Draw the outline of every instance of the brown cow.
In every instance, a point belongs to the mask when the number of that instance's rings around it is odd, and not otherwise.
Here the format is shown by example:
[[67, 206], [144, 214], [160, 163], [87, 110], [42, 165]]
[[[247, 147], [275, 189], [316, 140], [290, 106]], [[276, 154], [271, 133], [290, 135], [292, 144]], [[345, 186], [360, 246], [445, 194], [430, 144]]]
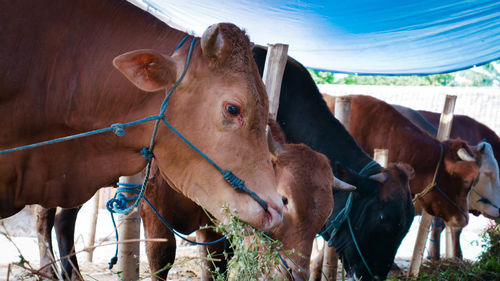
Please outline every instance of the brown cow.
[[[281, 145], [271, 142], [275, 156], [273, 160], [278, 182], [278, 191], [283, 197], [284, 204], [283, 223], [269, 232], [272, 237], [283, 242], [283, 248], [297, 250], [287, 260], [287, 264], [292, 269], [294, 280], [307, 280], [309, 273], [309, 262], [313, 241], [316, 235], [320, 231], [332, 210], [333, 206], [332, 186], [334, 179], [328, 159], [323, 155], [314, 151], [302, 144], [285, 144]], [[180, 232], [187, 234], [210, 222], [204, 212], [195, 203], [172, 190], [164, 180], [156, 173], [147, 189], [147, 196], [163, 217]], [[169, 241], [165, 243], [147, 242], [146, 246], [150, 268], [153, 273], [174, 262], [176, 246], [174, 236], [159, 220], [149, 206], [142, 202], [141, 215], [143, 219], [146, 238], [152, 238], [167, 237]], [[197, 233], [197, 241], [201, 242], [212, 241], [221, 236], [205, 230]], [[206, 247], [201, 247], [200, 253], [221, 253], [224, 245], [220, 243]], [[354, 189], [349, 185], [344, 185], [336, 178], [335, 189]], [[167, 277], [168, 269], [159, 273], [156, 278], [161, 280]], [[223, 273], [226, 267], [224, 262], [216, 264]], [[205, 271], [201, 279], [206, 280], [212, 278]], [[273, 134], [276, 135], [276, 127], [273, 125]], [[204, 264], [209, 266], [211, 261]]]
[[[190, 63], [184, 78], [171, 97], [166, 114], [166, 120], [224, 169], [228, 169], [245, 181], [246, 186], [268, 203], [267, 211], [247, 194], [234, 191], [215, 168], [164, 125], [160, 124], [152, 151], [162, 174], [176, 190], [199, 202], [217, 218], [225, 219], [219, 208], [224, 204], [237, 211], [242, 220], [260, 229], [271, 229], [281, 222], [282, 201], [276, 190], [275, 177], [269, 157], [265, 131], [268, 115], [268, 97], [252, 57], [250, 42], [244, 31], [228, 23], [210, 26], [201, 38], [189, 37], [181, 49], [173, 50], [187, 34], [176, 30], [126, 1], [115, 0], [35, 1], [26, 0], [4, 4], [0, 13], [2, 52], [0, 59], [0, 122], [1, 131], [0, 148], [4, 149], [102, 128], [117, 122], [127, 122], [158, 114], [166, 92], [180, 77], [185, 68], [189, 45], [194, 42]], [[11, 153], [0, 156], [0, 217], [11, 216], [28, 204], [39, 204], [45, 207], [74, 207], [84, 203], [101, 187], [109, 185], [121, 175], [131, 175], [141, 171], [146, 163], [141, 153], [142, 147], [149, 147], [154, 124], [150, 122], [128, 128], [123, 138], [107, 133]], [[113, 57], [115, 66], [140, 89], [128, 82], [112, 65]], [[129, 51], [143, 48], [151, 48], [158, 51], [141, 50], [119, 55]]]
[[[408, 163], [414, 168], [416, 176], [410, 181], [410, 187], [413, 195], [420, 193], [433, 181], [433, 176], [440, 161], [441, 147], [443, 151], [444, 158], [437, 174], [436, 183], [440, 189], [434, 188], [426, 195], [417, 201], [429, 214], [443, 218], [448, 226], [465, 226], [468, 221], [468, 194], [473, 183], [477, 179], [479, 167], [472, 155], [474, 154], [465, 142], [460, 140], [449, 140], [440, 142], [417, 127], [388, 104], [372, 97], [361, 96], [351, 96], [351, 114], [349, 131], [364, 150], [370, 153], [376, 148], [384, 148], [389, 149], [389, 162], [400, 161]], [[330, 109], [334, 110], [333, 101], [328, 101]], [[438, 191], [442, 190], [444, 194]]]
[[[477, 157], [480, 163], [479, 176], [478, 180], [471, 190], [469, 198], [469, 212], [477, 215], [481, 214], [492, 219], [500, 217], [500, 184], [498, 164], [494, 156], [493, 145], [487, 142], [481, 141], [477, 146]], [[483, 124], [469, 117], [462, 115], [455, 115], [458, 117], [453, 119], [451, 133], [452, 137], [460, 138], [469, 142], [469, 144], [476, 144], [478, 140], [482, 139], [490, 141], [500, 150], [500, 141], [497, 135], [493, 131]], [[410, 108], [397, 105], [391, 105], [397, 110], [415, 124], [433, 136], [437, 135], [437, 129], [418, 112]], [[441, 233], [444, 229], [444, 224], [438, 217], [433, 221], [428, 258], [435, 260], [440, 259], [440, 237]], [[462, 253], [459, 240], [462, 228], [451, 228], [451, 234], [452, 256], [461, 259]], [[425, 111], [421, 111], [437, 126], [439, 122], [439, 114]]]

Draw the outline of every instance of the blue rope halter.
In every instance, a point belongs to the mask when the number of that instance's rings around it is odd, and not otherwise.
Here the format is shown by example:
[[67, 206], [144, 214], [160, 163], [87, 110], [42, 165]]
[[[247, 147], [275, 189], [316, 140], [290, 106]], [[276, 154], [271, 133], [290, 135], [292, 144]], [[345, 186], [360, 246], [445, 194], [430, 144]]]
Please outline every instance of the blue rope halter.
[[[353, 193], [349, 191], [349, 194], [346, 200], [346, 203], [344, 207], [337, 215], [327, 227], [320, 232], [317, 236], [323, 236], [327, 233], [331, 231], [330, 240], [335, 236], [345, 221], [347, 221], [348, 226], [350, 234], [356, 249], [365, 267], [372, 278], [375, 278], [367, 262], [362, 253], [354, 233], [351, 223], [349, 215], [350, 211], [352, 207], [353, 199]], [[360, 170], [359, 175], [366, 175], [367, 171], [378, 164], [376, 161], [372, 160]]]
[[[12, 152], [34, 148], [41, 146], [70, 140], [111, 131], [115, 133], [118, 136], [122, 136], [126, 134], [124, 128], [155, 120], [155, 123], [149, 148], [143, 148], [140, 153], [144, 156], [146, 161], [149, 163], [153, 156], [153, 149], [158, 127], [160, 120], [177, 135], [221, 173], [223, 178], [235, 189], [246, 193], [252, 197], [255, 200], [267, 211], [267, 203], [263, 200], [255, 193], [247, 188], [246, 187], [243, 180], [240, 179], [229, 170], [224, 170], [220, 167], [206, 155], [194, 145], [190, 142], [165, 119], [165, 112], [167, 108], [170, 97], [173, 93], [184, 77], [188, 69], [192, 53], [196, 38], [193, 37], [186, 60], [186, 64], [182, 75], [169, 92], [167, 93], [165, 98], [161, 105], [160, 112], [159, 114], [124, 124], [117, 123], [113, 124], [109, 127], [83, 133], [68, 136], [55, 139], [32, 144], [5, 150], [1, 150], [0, 154], [6, 154]], [[187, 34], [181, 41], [174, 51], [178, 50], [189, 37]], [[135, 207], [142, 196], [140, 195], [133, 207]]]

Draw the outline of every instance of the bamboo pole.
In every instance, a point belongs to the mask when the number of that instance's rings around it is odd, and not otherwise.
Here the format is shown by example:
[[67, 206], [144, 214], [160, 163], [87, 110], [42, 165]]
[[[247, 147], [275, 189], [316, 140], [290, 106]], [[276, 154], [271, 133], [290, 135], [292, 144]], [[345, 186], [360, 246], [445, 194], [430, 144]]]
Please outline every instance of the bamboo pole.
[[[408, 276], [417, 276], [419, 273], [420, 267], [422, 263], [423, 255], [425, 247], [432, 218], [433, 217], [423, 210], [422, 211], [422, 217], [420, 223], [412, 258], [410, 262], [410, 267], [408, 272]], [[448, 95], [447, 94], [444, 107], [441, 116], [437, 135], [437, 139], [441, 141], [448, 139], [450, 134], [452, 124], [454, 107], [455, 108], [456, 96]]]
[[349, 97], [336, 97], [335, 100], [335, 111], [334, 109], [336, 119], [338, 119], [340, 123], [342, 123], [346, 129], [347, 130], [349, 130], [350, 118], [351, 98]]
[[383, 167], [386, 168], [388, 163], [388, 153], [389, 153], [388, 149], [374, 149], [374, 160]]
[[335, 281], [337, 276], [338, 266], [338, 255], [335, 250], [336, 249], [332, 246], [328, 246], [328, 244], [325, 240], [324, 246], [324, 250], [323, 263], [321, 271], [322, 271], [321, 277], [321, 281]]
[[95, 244], [96, 224], [97, 225], [99, 207], [100, 195], [100, 190], [98, 190], [90, 200], [84, 204], [88, 205], [90, 215], [87, 217], [89, 228], [85, 241], [87, 242], [86, 248], [88, 249], [86, 253], [85, 258], [87, 262], [92, 262], [93, 258], [93, 253], [95, 248], [91, 247]]
[[274, 120], [276, 120], [279, 104], [279, 100], [282, 80], [288, 56], [287, 57], [288, 45], [282, 44], [269, 44], [267, 52], [266, 60], [263, 73], [263, 79], [269, 99], [269, 105], [270, 117]]
[[[125, 281], [134, 281], [139, 279], [140, 245], [139, 241], [140, 235], [140, 223], [141, 219], [139, 209], [135, 208], [130, 215], [126, 215], [120, 214], [118, 218], [119, 230], [118, 228], [120, 241], [127, 240], [137, 239], [137, 242], [131, 243], [120, 244], [119, 249], [117, 266], [119, 271], [122, 271], [121, 275], [121, 279]], [[133, 176], [120, 177], [120, 182], [136, 184], [142, 184], [142, 174], [140, 173]], [[127, 197], [132, 197], [137, 196], [136, 194], [124, 192]]]
[[[323, 272], [321, 280], [324, 281], [335, 281], [337, 276], [338, 264], [338, 255], [335, 250], [333, 246], [329, 247], [326, 242], [324, 248], [324, 253], [322, 271]], [[335, 102], [335, 116], [344, 126], [347, 130], [349, 127], [351, 101], [351, 97], [336, 97]]]

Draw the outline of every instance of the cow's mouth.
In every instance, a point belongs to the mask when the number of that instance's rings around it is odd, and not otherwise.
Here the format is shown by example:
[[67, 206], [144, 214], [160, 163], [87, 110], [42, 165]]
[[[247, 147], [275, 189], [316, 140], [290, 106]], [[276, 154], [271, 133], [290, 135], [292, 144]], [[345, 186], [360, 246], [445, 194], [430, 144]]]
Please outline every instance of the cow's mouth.
[[282, 221], [282, 214], [280, 213], [274, 208], [268, 205], [267, 211], [265, 211], [264, 217], [264, 221], [262, 230], [267, 231], [268, 231], [274, 228], [279, 225]]

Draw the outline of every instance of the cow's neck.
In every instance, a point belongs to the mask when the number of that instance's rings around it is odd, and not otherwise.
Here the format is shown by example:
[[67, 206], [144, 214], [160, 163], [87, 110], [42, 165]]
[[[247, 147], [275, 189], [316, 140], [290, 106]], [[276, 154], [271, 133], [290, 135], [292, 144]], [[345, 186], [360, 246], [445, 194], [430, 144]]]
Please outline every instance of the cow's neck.
[[[88, 51], [81, 55], [80, 60], [85, 61], [87, 72], [80, 74], [78, 82], [81, 96], [85, 97], [87, 107], [83, 108], [76, 104], [70, 110], [80, 116], [78, 122], [80, 126], [89, 124], [93, 127], [109, 126], [111, 122], [127, 122], [142, 118], [159, 113], [160, 105], [164, 97], [164, 90], [156, 93], [146, 93], [139, 90], [122, 76], [112, 65], [113, 58], [120, 54], [138, 49], [153, 49], [167, 55], [171, 54], [176, 46], [186, 34], [170, 27], [148, 13], [125, 1], [102, 1], [106, 4], [97, 4], [94, 13], [98, 14], [98, 10], [109, 10], [108, 19], [105, 23], [92, 25], [91, 29], [100, 35], [81, 42]], [[102, 69], [104, 74], [98, 77], [93, 73], [92, 69]], [[89, 1], [83, 0], [85, 4], [90, 6]], [[82, 122], [82, 115], [88, 120]], [[100, 0], [90, 0], [97, 2], [103, 2]], [[95, 56], [101, 58], [96, 61]], [[91, 85], [88, 89], [85, 85]], [[87, 20], [92, 20], [91, 16]]]
[[[404, 140], [405, 144], [399, 149], [396, 145], [391, 145], [390, 148], [394, 151], [389, 151], [389, 162], [395, 162], [400, 161], [408, 164], [414, 168], [415, 172], [415, 177], [410, 182], [411, 193], [414, 194], [421, 191], [427, 185], [431, 183], [435, 170], [440, 160], [441, 146], [440, 142], [433, 138], [425, 134], [420, 133], [420, 131], [398, 130], [393, 130], [399, 133], [390, 137], [394, 139]], [[444, 170], [444, 162], [440, 167]]]
[[[10, 95], [8, 100], [2, 100], [1, 108], [19, 108], [3, 114], [5, 124], [15, 124], [8, 137], [2, 140], [2, 145], [7, 148], [107, 127], [115, 123], [124, 123], [159, 113], [161, 103], [165, 92], [145, 93], [140, 91], [112, 66], [112, 58], [129, 51], [146, 48], [155, 49], [164, 54], [170, 54], [185, 34], [169, 27], [154, 17], [125, 1], [78, 0], [69, 1], [33, 1], [28, 4], [15, 2], [8, 6], [12, 16], [22, 15], [28, 24], [19, 24], [15, 27], [21, 35], [12, 34], [9, 38], [17, 43], [6, 45], [5, 52], [33, 63], [33, 69], [24, 73], [17, 70], [10, 73], [10, 78], [25, 81], [12, 86], [6, 83], [5, 90]], [[15, 177], [4, 179], [7, 185], [16, 185], [16, 195], [0, 196], [14, 206], [36, 203], [49, 207], [65, 203], [64, 207], [73, 207], [83, 203], [99, 188], [112, 183], [121, 175], [130, 175], [141, 171], [146, 163], [140, 152], [141, 148], [149, 144], [153, 122], [127, 129], [126, 136], [120, 137], [107, 133], [52, 145], [45, 148], [32, 150], [27, 164], [23, 162], [21, 153], [11, 156], [18, 158], [9, 161], [6, 167], [21, 172], [23, 179], [17, 181]], [[37, 45], [21, 36], [36, 36]], [[68, 190], [78, 190], [79, 194], [72, 194]], [[7, 30], [14, 28], [6, 25]], [[38, 188], [26, 188], [33, 185]], [[78, 171], [86, 171], [85, 175]]]
[[[412, 193], [419, 192], [431, 180], [440, 156], [440, 142], [428, 134], [424, 132], [398, 112], [393, 107], [386, 103], [366, 96], [352, 96], [351, 111], [351, 132], [360, 142], [363, 147], [366, 151], [372, 151], [376, 148], [385, 148], [389, 149], [389, 162], [404, 162], [410, 165], [414, 168], [416, 175], [410, 184]], [[376, 126], [376, 124], [384, 124], [380, 126]]]

